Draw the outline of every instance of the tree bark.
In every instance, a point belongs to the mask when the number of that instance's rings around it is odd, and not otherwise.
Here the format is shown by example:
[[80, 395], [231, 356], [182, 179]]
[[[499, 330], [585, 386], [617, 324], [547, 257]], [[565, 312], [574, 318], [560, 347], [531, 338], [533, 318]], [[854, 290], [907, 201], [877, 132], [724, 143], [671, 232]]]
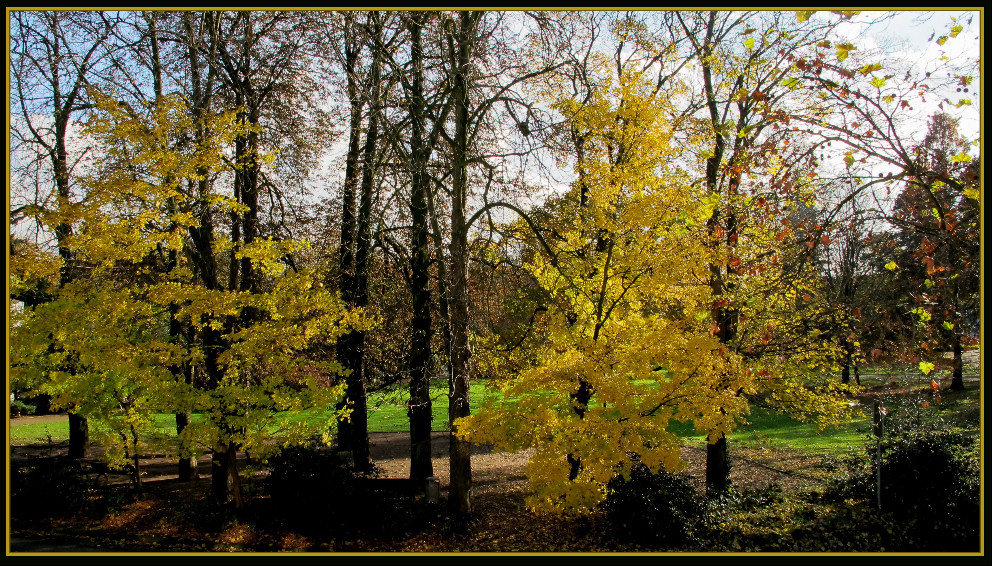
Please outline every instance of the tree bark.
[[852, 352], [853, 346], [847, 338], [842, 339], [843, 361], [841, 379], [842, 384], [848, 384], [850, 381], [852, 361]]
[[[363, 98], [359, 93], [359, 88], [356, 76], [361, 44], [356, 37], [354, 17], [351, 13], [345, 13], [345, 70], [347, 82], [347, 90], [350, 102], [349, 142], [345, 166], [345, 175], [342, 198], [342, 216], [340, 232], [340, 243], [338, 263], [339, 271], [339, 280], [338, 287], [343, 301], [350, 307], [354, 306], [355, 269], [354, 252], [357, 228], [356, 211], [356, 196], [359, 185], [359, 162], [361, 155], [361, 137]], [[346, 450], [352, 450], [352, 426], [350, 420], [342, 420], [337, 423], [337, 442], [339, 447]], [[337, 359], [346, 369], [351, 367], [350, 343], [351, 337], [346, 334], [338, 338], [336, 346]], [[347, 407], [347, 394], [338, 407], [339, 410]]]
[[468, 227], [466, 222], [468, 142], [469, 68], [474, 40], [475, 28], [480, 16], [480, 12], [461, 12], [456, 30], [453, 100], [454, 104], [455, 132], [453, 151], [450, 259], [451, 263], [449, 291], [451, 342], [450, 360], [451, 370], [449, 385], [450, 459], [450, 479], [449, 504], [454, 512], [468, 515], [472, 510], [471, 485], [471, 446], [469, 441], [458, 438], [455, 420], [470, 415], [470, 349], [468, 335]]
[[[714, 37], [717, 12], [711, 12], [707, 24], [705, 41], [699, 53], [703, 74], [707, 105], [715, 134], [713, 156], [707, 159], [706, 174], [706, 184], [711, 195], [720, 193], [720, 176], [721, 166], [726, 148], [726, 141], [720, 131], [720, 119], [712, 76], [712, 42]], [[721, 434], [717, 440], [708, 444], [706, 466], [706, 484], [709, 492], [724, 492], [729, 486], [730, 466], [726, 435]], [[736, 338], [737, 324], [737, 313], [729, 306], [715, 299], [712, 315], [718, 326], [717, 334], [721, 344], [729, 344]], [[726, 232], [727, 245], [733, 246], [737, 239], [737, 223], [733, 210], [729, 210], [725, 220], [721, 220], [720, 211], [717, 207], [707, 224], [708, 232], [715, 239], [718, 227]], [[729, 289], [723, 273], [725, 268], [728, 276], [733, 269], [728, 265], [713, 264], [711, 268], [711, 285], [712, 293], [715, 298], [725, 295]], [[736, 180], [731, 179], [728, 191], [733, 192], [736, 185]]]
[[414, 12], [407, 23], [411, 37], [411, 61], [412, 71], [410, 101], [411, 141], [411, 196], [410, 207], [412, 227], [411, 256], [411, 288], [413, 308], [410, 362], [410, 392], [409, 409], [411, 449], [410, 479], [420, 481], [434, 475], [431, 457], [432, 404], [429, 392], [429, 375], [431, 355], [431, 299], [429, 273], [427, 193], [430, 181], [426, 171], [428, 150], [424, 141], [423, 54], [421, 31], [426, 16], [425, 12]]
[[705, 468], [707, 490], [717, 494], [726, 492], [729, 487], [730, 463], [727, 443], [727, 439], [724, 435], [720, 435], [716, 442], [707, 444], [707, 449], [706, 470]]
[[[158, 12], [151, 11], [142, 13], [148, 27], [148, 36], [151, 49], [151, 71], [153, 79], [153, 89], [156, 105], [160, 104], [164, 95], [162, 74], [163, 72], [160, 55], [160, 43], [157, 27]], [[183, 326], [178, 318], [179, 304], [174, 302], [169, 305], [169, 341], [174, 344], [178, 342], [183, 334]], [[178, 481], [187, 482], [196, 478], [196, 458], [182, 456], [178, 462]], [[176, 380], [188, 384], [192, 383], [191, 366], [187, 363], [173, 365], [170, 370]], [[190, 413], [176, 412], [175, 417], [177, 438], [181, 438], [183, 432], [190, 423]], [[178, 251], [173, 249], [168, 252], [164, 271], [169, 275], [178, 266]], [[171, 214], [176, 212], [176, 204], [174, 199], [170, 199], [167, 205]], [[177, 230], [177, 224], [173, 223], [170, 227], [171, 232]], [[140, 484], [140, 472], [136, 472], [136, 478]], [[137, 455], [135, 455], [135, 469], [138, 465]], [[166, 183], [172, 182], [171, 177]]]
[[[191, 108], [196, 125], [195, 135], [198, 143], [203, 143], [210, 134], [204, 122], [210, 108], [216, 71], [215, 61], [218, 39], [216, 35], [216, 14], [208, 12], [203, 16], [203, 26], [209, 34], [206, 76], [201, 76], [199, 55], [200, 33], [190, 12], [184, 12], [183, 19], [189, 41], [187, 54], [190, 66]], [[190, 228], [191, 252], [194, 268], [194, 275], [206, 289], [214, 291], [221, 288], [218, 276], [218, 267], [213, 248], [215, 240], [209, 171], [205, 168], [199, 168], [195, 191], [197, 198], [195, 211], [199, 219], [198, 225]], [[223, 370], [218, 363], [218, 356], [225, 346], [221, 331], [208, 324], [203, 326], [199, 339], [204, 358], [205, 388], [207, 392], [215, 390], [223, 379]], [[211, 494], [218, 503], [226, 504], [230, 499], [228, 455], [230, 449], [225, 441], [221, 440], [212, 448], [211, 469]]]
[[[354, 221], [354, 242], [355, 250], [351, 297], [353, 306], [361, 308], [368, 304], [368, 282], [373, 245], [371, 233], [372, 213], [377, 150], [379, 137], [378, 126], [380, 107], [380, 81], [382, 54], [378, 44], [381, 37], [382, 27], [379, 14], [371, 11], [368, 15], [368, 29], [373, 47], [372, 65], [369, 72], [368, 83], [371, 88], [368, 125], [362, 154], [362, 172], [357, 215]], [[371, 472], [372, 466], [369, 445], [364, 351], [367, 335], [360, 329], [348, 334], [343, 342], [344, 351], [340, 353], [340, 361], [352, 371], [346, 378], [346, 404], [352, 411], [341, 435], [352, 455], [354, 469], [361, 473]]]
[[88, 423], [87, 419], [73, 412], [68, 412], [69, 434], [69, 449], [68, 454], [70, 458], [84, 458], [88, 452], [89, 444]]
[[953, 339], [952, 350], [953, 348], [952, 373], [952, 380], [950, 388], [953, 390], [964, 390], [963, 373], [963, 354], [962, 335], [956, 332]]

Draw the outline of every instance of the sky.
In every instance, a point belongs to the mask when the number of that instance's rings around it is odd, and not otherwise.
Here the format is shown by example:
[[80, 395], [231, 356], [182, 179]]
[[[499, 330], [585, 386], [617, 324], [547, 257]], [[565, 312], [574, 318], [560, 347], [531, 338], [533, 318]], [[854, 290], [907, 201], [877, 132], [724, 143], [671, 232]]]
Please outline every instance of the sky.
[[[980, 31], [981, 13], [977, 11], [947, 10], [926, 12], [922, 11], [902, 10], [895, 13], [894, 17], [887, 23], [866, 28], [864, 23], [884, 14], [883, 12], [865, 11], [854, 18], [851, 23], [843, 25], [840, 32], [861, 49], [879, 49], [887, 55], [913, 63], [913, 70], [920, 74], [933, 70], [942, 63], [941, 58], [948, 57], [950, 61], [960, 61], [966, 58], [977, 61], [981, 54], [981, 42]], [[944, 105], [944, 110], [960, 118], [961, 133], [973, 140], [977, 140], [980, 134], [980, 79], [976, 76], [967, 94], [954, 91], [944, 91], [943, 95], [956, 101], [967, 96], [973, 104], [959, 109]], [[948, 39], [942, 46], [936, 42], [939, 38], [948, 34], [954, 25], [960, 25], [964, 28], [957, 37]], [[929, 115], [938, 110], [936, 97], [922, 107], [922, 113]]]
[[[912, 62], [917, 71], [925, 71], [935, 68], [940, 62], [941, 57], [946, 56], [953, 60], [968, 58], [976, 60], [980, 57], [980, 31], [981, 13], [977, 11], [948, 10], [931, 12], [909, 11], [899, 11], [883, 25], [866, 26], [866, 22], [876, 19], [884, 13], [867, 11], [856, 16], [839, 30], [843, 36], [864, 51], [878, 49], [886, 55], [893, 56], [904, 61]], [[977, 142], [980, 135], [980, 78], [976, 77], [967, 94], [952, 92], [945, 93], [947, 97], [970, 96], [973, 105], [955, 108], [945, 105], [944, 109], [961, 118], [960, 129], [963, 134]], [[933, 97], [918, 109], [920, 118], [918, 126], [911, 136], [920, 140], [926, 128], [926, 117], [936, 112], [939, 97]], [[958, 24], [964, 26], [964, 30], [955, 38], [951, 38], [942, 46], [937, 44], [935, 39], [948, 33], [952, 26]], [[340, 174], [340, 162], [329, 155], [325, 170], [333, 178]], [[342, 135], [337, 153], [341, 154], [346, 139]], [[315, 188], [315, 192], [320, 193], [320, 188], [328, 187], [326, 181]], [[542, 179], [547, 183], [551, 179]]]

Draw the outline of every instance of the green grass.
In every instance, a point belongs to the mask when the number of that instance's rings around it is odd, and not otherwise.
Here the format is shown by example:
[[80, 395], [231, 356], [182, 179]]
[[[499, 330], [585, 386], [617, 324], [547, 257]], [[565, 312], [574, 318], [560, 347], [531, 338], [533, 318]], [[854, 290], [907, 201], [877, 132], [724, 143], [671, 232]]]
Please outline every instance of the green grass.
[[[822, 453], [838, 453], [863, 443], [868, 423], [865, 418], [822, 430], [814, 423], [798, 422], [788, 415], [764, 407], [754, 406], [747, 417], [748, 423], [735, 430], [730, 437], [731, 441], [744, 446], [799, 449]], [[407, 411], [408, 389], [402, 387], [370, 393], [369, 398], [369, 432], [405, 432], [409, 430]], [[15, 419], [10, 422], [11, 443], [17, 445], [48, 442], [49, 436], [54, 443], [68, 441], [68, 419], [62, 416], [58, 421], [44, 423]], [[943, 403], [933, 406], [932, 410], [939, 411], [977, 432], [980, 403], [980, 389], [972, 386], [962, 392], [943, 391]], [[432, 401], [434, 430], [447, 430], [448, 391], [446, 381], [437, 380], [431, 383], [430, 393]], [[691, 423], [674, 422], [668, 429], [690, 442], [704, 442], [706, 437], [697, 433]], [[484, 380], [472, 383], [471, 397], [473, 406], [478, 407], [485, 398], [495, 395], [496, 391], [487, 389]], [[155, 417], [156, 424], [165, 433], [174, 433], [174, 415], [160, 414]], [[320, 419], [324, 415], [309, 415]]]
[[[392, 389], [370, 393], [368, 401], [369, 432], [409, 432], [409, 419], [407, 415], [407, 402], [409, 398], [409, 389], [404, 386], [397, 389]], [[432, 430], [448, 430], [448, 385], [446, 380], [433, 380], [430, 386], [433, 418]], [[496, 393], [486, 387], [486, 381], [472, 381], [470, 393], [473, 412], [483, 400]]]
[[68, 416], [61, 415], [59, 419], [51, 422], [29, 422], [22, 419], [11, 419], [9, 429], [10, 441], [12, 445], [44, 443], [48, 442], [50, 437], [52, 443], [67, 442], [69, 437]]
[[[401, 432], [409, 430], [409, 419], [407, 415], [407, 404], [409, 397], [409, 389], [404, 386], [396, 388], [391, 388], [374, 392], [368, 395], [368, 416], [370, 432]], [[448, 397], [447, 382], [436, 380], [431, 382], [429, 390], [432, 404], [432, 428], [436, 430], [446, 428], [447, 423]]]
[[864, 442], [864, 433], [868, 425], [867, 419], [862, 418], [822, 429], [815, 423], [797, 421], [788, 415], [772, 410], [754, 406], [748, 418], [749, 423], [736, 430], [732, 437], [736, 442], [747, 445], [767, 446], [773, 448], [792, 448], [821, 453], [832, 452], [836, 453], [848, 451], [851, 447], [858, 446]]
[[[410, 393], [406, 387], [400, 387], [369, 393], [368, 406], [369, 432], [405, 432], [409, 430], [409, 420], [407, 414], [407, 403]], [[20, 419], [14, 419], [10, 421], [11, 444], [17, 445], [47, 443], [50, 436], [53, 443], [68, 441], [68, 418], [62, 414], [57, 421], [41, 423]], [[436, 380], [431, 383], [430, 392], [433, 416], [432, 426], [433, 430], [448, 430], [448, 386], [446, 381]], [[158, 414], [153, 417], [157, 428], [166, 435], [175, 435], [175, 417], [171, 414]], [[477, 406], [481, 400], [493, 394], [487, 389], [484, 380], [472, 383], [471, 396], [473, 405]], [[306, 418], [325, 419], [326, 415], [310, 413], [295, 418]]]
[[[754, 406], [747, 418], [747, 423], [734, 430], [728, 438], [733, 444], [748, 447], [790, 448], [822, 453], [847, 451], [849, 447], [861, 444], [864, 438], [863, 430], [868, 422], [864, 419], [855, 420], [841, 425], [820, 430], [816, 424], [797, 421], [787, 414], [770, 409]], [[691, 443], [701, 443], [706, 441], [706, 436], [698, 433], [692, 423], [673, 422], [667, 429]]]

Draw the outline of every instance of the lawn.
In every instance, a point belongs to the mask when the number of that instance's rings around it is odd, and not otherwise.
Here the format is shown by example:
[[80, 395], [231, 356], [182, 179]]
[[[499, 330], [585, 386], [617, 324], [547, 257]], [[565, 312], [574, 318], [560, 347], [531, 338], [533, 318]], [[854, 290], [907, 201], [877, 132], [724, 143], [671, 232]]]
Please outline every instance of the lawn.
[[[819, 453], [833, 453], [842, 452], [861, 443], [869, 425], [867, 418], [863, 417], [821, 430], [815, 423], [797, 421], [787, 414], [765, 407], [753, 405], [746, 423], [737, 429], [731, 437], [735, 442], [746, 446], [801, 449]], [[409, 430], [406, 402], [409, 394], [405, 388], [400, 387], [371, 392], [368, 404], [369, 432], [405, 432]], [[14, 445], [63, 442], [68, 440], [68, 425], [66, 416], [53, 416], [42, 421], [30, 419], [13, 419], [10, 423], [10, 442]], [[947, 413], [977, 413], [979, 406], [979, 389], [973, 385], [963, 392], [944, 391], [940, 410]], [[447, 430], [447, 384], [442, 380], [434, 380], [431, 385], [434, 430]], [[692, 424], [673, 422], [669, 429], [690, 442], [701, 442], [706, 438], [695, 431]], [[477, 408], [481, 401], [498, 393], [487, 388], [487, 383], [480, 380], [472, 383], [473, 406]], [[175, 424], [173, 415], [161, 414], [156, 416], [156, 423], [163, 433], [174, 431]], [[919, 390], [926, 384], [917, 378], [905, 386]], [[883, 382], [874, 379], [865, 381], [866, 386], [880, 387]]]
[[10, 444], [15, 445], [21, 445], [41, 443], [59, 443], [68, 441], [68, 418], [64, 415], [53, 415], [52, 417], [41, 420], [19, 418], [10, 420], [9, 426]]
[[[404, 387], [395, 387], [370, 393], [368, 401], [369, 432], [404, 432], [409, 430], [407, 411], [408, 390]], [[10, 424], [10, 442], [14, 445], [34, 444], [51, 442], [56, 443], [68, 441], [68, 421], [65, 415], [52, 415], [39, 419], [11, 419]], [[430, 392], [432, 403], [434, 430], [447, 430], [448, 420], [448, 386], [444, 380], [434, 380], [431, 384]], [[156, 425], [165, 434], [174, 434], [175, 426], [174, 416], [169, 414], [157, 414], [155, 418]], [[486, 381], [477, 381], [472, 384], [471, 394], [474, 406], [493, 393], [486, 388]], [[323, 418], [323, 415], [306, 415], [301, 418]]]

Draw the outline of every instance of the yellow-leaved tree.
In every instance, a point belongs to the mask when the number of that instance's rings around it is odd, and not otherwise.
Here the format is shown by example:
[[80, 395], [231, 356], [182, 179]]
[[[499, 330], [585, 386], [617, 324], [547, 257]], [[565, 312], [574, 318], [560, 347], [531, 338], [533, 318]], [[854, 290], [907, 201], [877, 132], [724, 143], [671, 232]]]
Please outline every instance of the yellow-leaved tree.
[[527, 471], [533, 491], [527, 504], [537, 511], [578, 512], [591, 509], [605, 497], [605, 486], [613, 476], [628, 474], [636, 460], [656, 471], [681, 469], [680, 439], [667, 429], [672, 421], [693, 422], [700, 431], [726, 433], [747, 409], [747, 401], [736, 393], [752, 390], [752, 378], [711, 332], [707, 319], [711, 306], [708, 266], [715, 249], [705, 245], [706, 224], [715, 202], [676, 165], [678, 150], [670, 120], [670, 92], [661, 93], [643, 73], [626, 70], [611, 76], [610, 61], [602, 60], [596, 70], [601, 81], [584, 102], [569, 98], [556, 101], [576, 139], [581, 140], [576, 167], [577, 179], [568, 195], [554, 205], [558, 220], [550, 243], [523, 265], [542, 289], [547, 310], [537, 314], [545, 331], [545, 343], [536, 350], [536, 364], [503, 382], [501, 394], [486, 400], [475, 415], [460, 422], [458, 430], [475, 442], [492, 442], [498, 450], [536, 449]]
[[[68, 408], [94, 421], [111, 464], [133, 463], [135, 477], [140, 479], [140, 456], [153, 446], [179, 455], [213, 451], [216, 494], [226, 500], [229, 476], [237, 504], [241, 500], [235, 454], [241, 449], [263, 459], [285, 445], [328, 431], [342, 414], [336, 408], [344, 389], [326, 376], [345, 369], [307, 355], [308, 349], [370, 323], [360, 312], [347, 310], [338, 296], [323, 288], [315, 269], [289, 269], [283, 257], [309, 244], [263, 237], [245, 245], [234, 244], [220, 222], [243, 207], [214, 180], [239, 167], [226, 156], [235, 138], [246, 130], [231, 111], [197, 119], [180, 96], [165, 96], [149, 107], [137, 110], [95, 91], [96, 110], [84, 130], [100, 152], [81, 183], [86, 194], [75, 203], [62, 198], [52, 207], [34, 211], [42, 227], [71, 226], [72, 234], [66, 239], [78, 276], [44, 300], [11, 314], [11, 381], [16, 387], [51, 395], [55, 407]], [[44, 288], [38, 280], [57, 272], [61, 258], [40, 248], [28, 248], [12, 262], [11, 286]], [[266, 277], [262, 292], [246, 292], [221, 286], [218, 271], [234, 246], [236, 259], [246, 258]], [[160, 432], [153, 419], [159, 413], [199, 413], [205, 417], [186, 426], [178, 438]]]

